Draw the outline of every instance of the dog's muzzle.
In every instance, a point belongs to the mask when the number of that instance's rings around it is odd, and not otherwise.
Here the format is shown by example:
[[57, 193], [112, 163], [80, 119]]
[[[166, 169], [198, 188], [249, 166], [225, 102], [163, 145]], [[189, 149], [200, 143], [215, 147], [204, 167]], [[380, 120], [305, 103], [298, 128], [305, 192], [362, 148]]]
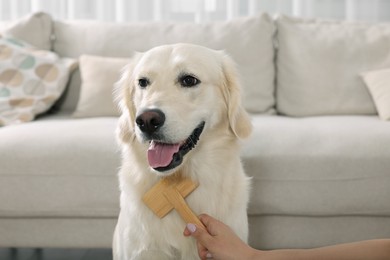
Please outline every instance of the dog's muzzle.
[[196, 146], [205, 125], [205, 122], [201, 122], [196, 129], [195, 128], [190, 136], [184, 141], [180, 143], [175, 144], [165, 143], [155, 140], [151, 140], [150, 145], [148, 151], [148, 157], [149, 165], [154, 169], [160, 172], [168, 171], [175, 168], [180, 165], [183, 161], [184, 156]]
[[168, 171], [175, 168], [181, 164], [185, 155], [195, 147], [205, 126], [205, 121], [201, 122], [193, 131], [187, 139], [179, 143], [169, 143], [164, 141], [164, 137], [159, 130], [164, 125], [166, 117], [162, 111], [158, 109], [149, 109], [144, 111], [136, 117], [136, 123], [146, 140], [150, 140], [150, 145], [147, 154], [150, 167], [160, 172]]
[[155, 170], [161, 172], [167, 171], [175, 168], [181, 164], [185, 155], [195, 147], [205, 126], [205, 121], [201, 122], [193, 131], [187, 139], [178, 143], [169, 143], [164, 141], [164, 137], [159, 130], [165, 124], [165, 115], [161, 110], [155, 109], [146, 110], [136, 117], [136, 123], [146, 140], [150, 140], [150, 144], [147, 153], [149, 165]]

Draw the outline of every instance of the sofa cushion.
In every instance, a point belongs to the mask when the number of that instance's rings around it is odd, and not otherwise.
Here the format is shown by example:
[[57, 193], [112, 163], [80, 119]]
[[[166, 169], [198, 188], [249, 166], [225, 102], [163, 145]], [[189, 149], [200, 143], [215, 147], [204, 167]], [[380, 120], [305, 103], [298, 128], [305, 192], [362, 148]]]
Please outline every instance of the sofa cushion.
[[75, 62], [73, 59], [60, 59], [57, 54], [49, 51], [38, 49], [31, 45], [14, 37], [6, 36], [0, 36], [0, 126], [25, 122], [33, 120], [35, 116], [48, 110], [60, 96], [65, 88], [69, 76], [70, 70]]
[[278, 46], [277, 65], [277, 88], [276, 95], [278, 112], [285, 115], [294, 116], [333, 115], [349, 114], [356, 115], [365, 115], [376, 114], [374, 103], [368, 91], [359, 75], [363, 72], [388, 67], [390, 66], [390, 24], [374, 24], [292, 18], [282, 16], [277, 19], [277, 42]]
[[[56, 37], [54, 44], [54, 50], [62, 56], [71, 57], [77, 57], [83, 54], [118, 57], [129, 57], [136, 51], [144, 51], [159, 45], [183, 42], [203, 45], [210, 48], [226, 50], [237, 63], [244, 88], [244, 103], [247, 110], [253, 112], [269, 113], [273, 111], [274, 103], [274, 62], [273, 39], [275, 27], [271, 18], [267, 14], [248, 18], [240, 18], [225, 22], [203, 24], [145, 23], [122, 24], [81, 21], [55, 21], [54, 30]], [[73, 110], [76, 105], [80, 84], [80, 77], [73, 77], [66, 100], [63, 105], [63, 109]]]
[[11, 35], [29, 43], [40, 49], [48, 50], [52, 49], [51, 48], [52, 20], [50, 15], [45, 13], [39, 12], [24, 17], [16, 21], [10, 22], [0, 22], [0, 35]]
[[262, 216], [254, 216], [249, 218], [249, 223], [250, 233], [249, 242], [252, 247], [267, 250], [286, 248], [313, 248], [345, 243], [350, 243], [354, 241], [358, 241], [383, 238], [388, 240], [390, 232], [390, 217], [353, 215], [349, 216], [315, 216], [317, 217], [303, 215], [297, 216], [275, 215], [264, 215]]
[[242, 153], [246, 172], [253, 176], [253, 185], [249, 210], [249, 215], [284, 215], [307, 216], [349, 216], [353, 215], [368, 216], [390, 216], [390, 134], [390, 122], [382, 121], [377, 116], [331, 116], [300, 118], [293, 118], [278, 116], [253, 116], [254, 132], [251, 138], [245, 143]]
[[371, 94], [373, 99], [380, 118], [383, 120], [390, 120], [390, 69], [388, 68], [386, 69], [367, 72], [363, 74], [363, 78]]
[[119, 80], [121, 71], [124, 66], [129, 63], [129, 59], [104, 57], [87, 55], [81, 55], [79, 61], [79, 65], [82, 84], [81, 83], [80, 95], [76, 109], [72, 116], [77, 117], [112, 116], [119, 116], [119, 110], [114, 102], [113, 93], [114, 84]]
[[116, 172], [120, 164], [120, 155], [115, 140], [116, 118], [104, 118], [72, 119], [68, 117], [58, 117], [49, 117], [28, 123], [0, 128], [0, 166], [0, 197], [5, 199], [0, 200], [0, 217], [7, 217], [110, 217], [117, 217], [119, 210], [119, 191]]

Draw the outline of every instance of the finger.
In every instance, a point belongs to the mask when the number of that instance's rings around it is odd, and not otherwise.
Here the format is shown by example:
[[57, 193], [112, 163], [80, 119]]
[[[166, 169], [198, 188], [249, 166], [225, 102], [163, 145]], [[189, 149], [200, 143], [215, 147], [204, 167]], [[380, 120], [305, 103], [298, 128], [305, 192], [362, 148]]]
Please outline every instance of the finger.
[[207, 214], [202, 214], [198, 216], [198, 217], [205, 226], [207, 227], [210, 223], [211, 222], [214, 220], [216, 220]]
[[212, 245], [213, 239], [213, 237], [205, 230], [201, 228], [199, 228], [194, 224], [191, 223], [187, 224], [187, 226], [188, 231], [190, 231], [192, 236], [201, 244], [206, 248], [208, 248]]
[[183, 232], [183, 235], [186, 236], [191, 236], [191, 232], [186, 228], [188, 227], [186, 227]]
[[222, 225], [221, 224], [218, 220], [206, 214], [202, 214], [198, 216], [201, 221], [205, 226], [210, 235], [214, 236], [218, 235], [218, 230], [219, 230], [218, 226]]
[[198, 242], [197, 243], [197, 248], [198, 254], [201, 259], [207, 259], [208, 251], [205, 247]]

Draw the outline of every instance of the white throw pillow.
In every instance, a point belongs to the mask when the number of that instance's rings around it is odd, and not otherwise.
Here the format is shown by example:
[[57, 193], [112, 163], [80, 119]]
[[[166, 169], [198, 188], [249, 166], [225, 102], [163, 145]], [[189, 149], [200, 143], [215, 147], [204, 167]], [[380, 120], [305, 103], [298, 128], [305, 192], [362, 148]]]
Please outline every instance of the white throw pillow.
[[[249, 112], [268, 113], [274, 112], [274, 79], [275, 75], [274, 68], [274, 57], [273, 38], [275, 31], [275, 26], [270, 16], [266, 14], [247, 18], [239, 18], [224, 22], [216, 22], [203, 24], [183, 23], [137, 23], [125, 24], [83, 21], [55, 21], [54, 26], [56, 37], [54, 44], [54, 50], [62, 56], [71, 57], [77, 57], [86, 53], [102, 56], [121, 57], [131, 57], [135, 51], [142, 52], [159, 45], [182, 42], [202, 45], [214, 49], [224, 49], [236, 61], [243, 86], [244, 106]], [[71, 80], [68, 99], [64, 103], [64, 109], [70, 109], [76, 105], [71, 102], [76, 99], [80, 82], [78, 78], [74, 76]]]
[[60, 59], [57, 54], [49, 51], [38, 49], [16, 38], [7, 36], [0, 36], [0, 126], [15, 124], [33, 120], [35, 116], [48, 110], [61, 95], [68, 81], [69, 71], [75, 63], [73, 59]]
[[390, 120], [390, 69], [382, 69], [384, 70], [379, 70], [367, 72], [362, 74], [363, 79], [367, 86], [371, 94], [373, 99], [380, 118], [383, 120]]
[[110, 116], [119, 116], [120, 114], [118, 109], [113, 100], [113, 89], [114, 85], [119, 79], [122, 68], [131, 60], [129, 59], [115, 58], [94, 56], [86, 55], [81, 55], [79, 61], [79, 65], [81, 76], [81, 81], [82, 81], [79, 100], [75, 111], [73, 114], [74, 117], [87, 117]]
[[390, 67], [390, 24], [374, 24], [337, 21], [328, 21], [312, 19], [301, 19], [282, 16], [277, 19], [277, 42], [278, 46], [277, 63], [277, 84], [276, 97], [277, 109], [279, 113], [292, 116], [338, 115], [343, 114], [366, 115], [376, 114], [375, 106], [368, 90], [359, 76], [362, 71]]
[[26, 16], [18, 20], [10, 22], [0, 22], [0, 34], [5, 35], [11, 35], [16, 38], [26, 42], [34, 46], [39, 49], [47, 50], [51, 49], [52, 21], [51, 16], [45, 13], [37, 12]]

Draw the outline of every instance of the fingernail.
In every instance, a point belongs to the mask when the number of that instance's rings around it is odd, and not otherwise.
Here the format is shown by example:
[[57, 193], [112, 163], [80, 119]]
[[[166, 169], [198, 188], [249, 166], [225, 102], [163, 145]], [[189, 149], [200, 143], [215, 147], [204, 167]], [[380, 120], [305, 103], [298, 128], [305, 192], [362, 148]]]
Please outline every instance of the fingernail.
[[192, 233], [194, 233], [196, 230], [196, 226], [193, 224], [192, 223], [188, 223], [187, 225], [187, 229]]
[[206, 255], [206, 258], [210, 259], [213, 258], [211, 253], [209, 251]]

